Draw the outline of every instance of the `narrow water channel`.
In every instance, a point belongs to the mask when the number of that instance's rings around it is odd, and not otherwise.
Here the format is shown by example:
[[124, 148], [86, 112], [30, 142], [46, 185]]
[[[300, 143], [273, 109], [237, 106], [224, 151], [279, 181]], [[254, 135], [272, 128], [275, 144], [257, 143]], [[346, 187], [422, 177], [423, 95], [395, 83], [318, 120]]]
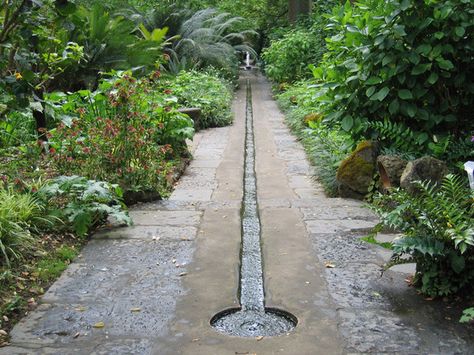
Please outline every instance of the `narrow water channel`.
[[242, 237], [240, 281], [240, 308], [234, 308], [222, 311], [211, 319], [211, 324], [216, 330], [229, 335], [245, 337], [270, 336], [284, 334], [290, 331], [296, 326], [297, 318], [287, 312], [271, 308], [265, 308], [263, 275], [261, 243], [261, 225], [258, 210], [257, 187], [255, 168], [255, 137], [254, 133], [251, 84], [247, 79], [245, 143], [244, 180], [244, 190], [241, 213]]

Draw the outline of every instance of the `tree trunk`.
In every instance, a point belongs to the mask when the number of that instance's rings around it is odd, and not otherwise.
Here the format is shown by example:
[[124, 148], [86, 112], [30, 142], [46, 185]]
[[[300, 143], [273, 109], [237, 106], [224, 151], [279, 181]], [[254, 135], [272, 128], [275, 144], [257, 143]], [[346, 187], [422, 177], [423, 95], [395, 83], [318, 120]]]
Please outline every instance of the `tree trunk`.
[[290, 23], [295, 23], [299, 16], [303, 15], [307, 15], [311, 13], [312, 4], [312, 0], [289, 0], [288, 7], [289, 5], [288, 12], [288, 16]]

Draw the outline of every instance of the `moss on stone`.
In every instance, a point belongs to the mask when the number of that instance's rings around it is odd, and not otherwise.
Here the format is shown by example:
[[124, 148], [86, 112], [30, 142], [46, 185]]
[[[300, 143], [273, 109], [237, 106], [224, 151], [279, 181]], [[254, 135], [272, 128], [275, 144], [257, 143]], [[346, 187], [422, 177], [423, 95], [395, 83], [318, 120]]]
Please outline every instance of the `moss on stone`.
[[375, 171], [375, 156], [374, 152], [375, 148], [373, 143], [369, 141], [364, 141], [359, 144], [351, 155], [342, 162], [337, 172], [337, 180], [342, 184], [354, 191], [363, 194], [367, 192]]
[[320, 113], [310, 113], [304, 116], [304, 120], [305, 124], [309, 125], [310, 122], [319, 123], [322, 121], [323, 117], [324, 116]]

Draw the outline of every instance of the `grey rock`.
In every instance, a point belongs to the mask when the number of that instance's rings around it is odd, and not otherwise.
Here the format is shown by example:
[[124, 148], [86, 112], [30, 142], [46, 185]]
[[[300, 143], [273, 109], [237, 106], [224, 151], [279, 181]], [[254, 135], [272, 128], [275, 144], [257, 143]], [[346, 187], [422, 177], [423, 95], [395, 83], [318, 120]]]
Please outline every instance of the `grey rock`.
[[382, 155], [377, 158], [377, 166], [383, 188], [386, 189], [393, 187], [400, 187], [400, 179], [403, 172], [408, 162], [405, 160], [396, 156]]
[[417, 189], [414, 183], [416, 181], [429, 181], [433, 183], [439, 183], [448, 172], [446, 164], [443, 161], [427, 156], [409, 162], [402, 174], [400, 181], [400, 186], [411, 193], [416, 193]]

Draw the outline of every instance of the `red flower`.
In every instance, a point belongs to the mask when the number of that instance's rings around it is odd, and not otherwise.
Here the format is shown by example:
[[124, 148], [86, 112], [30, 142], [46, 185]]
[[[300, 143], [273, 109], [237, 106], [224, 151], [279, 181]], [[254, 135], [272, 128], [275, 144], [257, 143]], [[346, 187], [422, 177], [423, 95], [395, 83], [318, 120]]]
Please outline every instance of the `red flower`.
[[168, 89], [164, 90], [164, 93], [167, 94], [171, 94], [172, 92], [172, 90]]
[[56, 149], [52, 147], [49, 149], [50, 154], [55, 154], [56, 153]]

